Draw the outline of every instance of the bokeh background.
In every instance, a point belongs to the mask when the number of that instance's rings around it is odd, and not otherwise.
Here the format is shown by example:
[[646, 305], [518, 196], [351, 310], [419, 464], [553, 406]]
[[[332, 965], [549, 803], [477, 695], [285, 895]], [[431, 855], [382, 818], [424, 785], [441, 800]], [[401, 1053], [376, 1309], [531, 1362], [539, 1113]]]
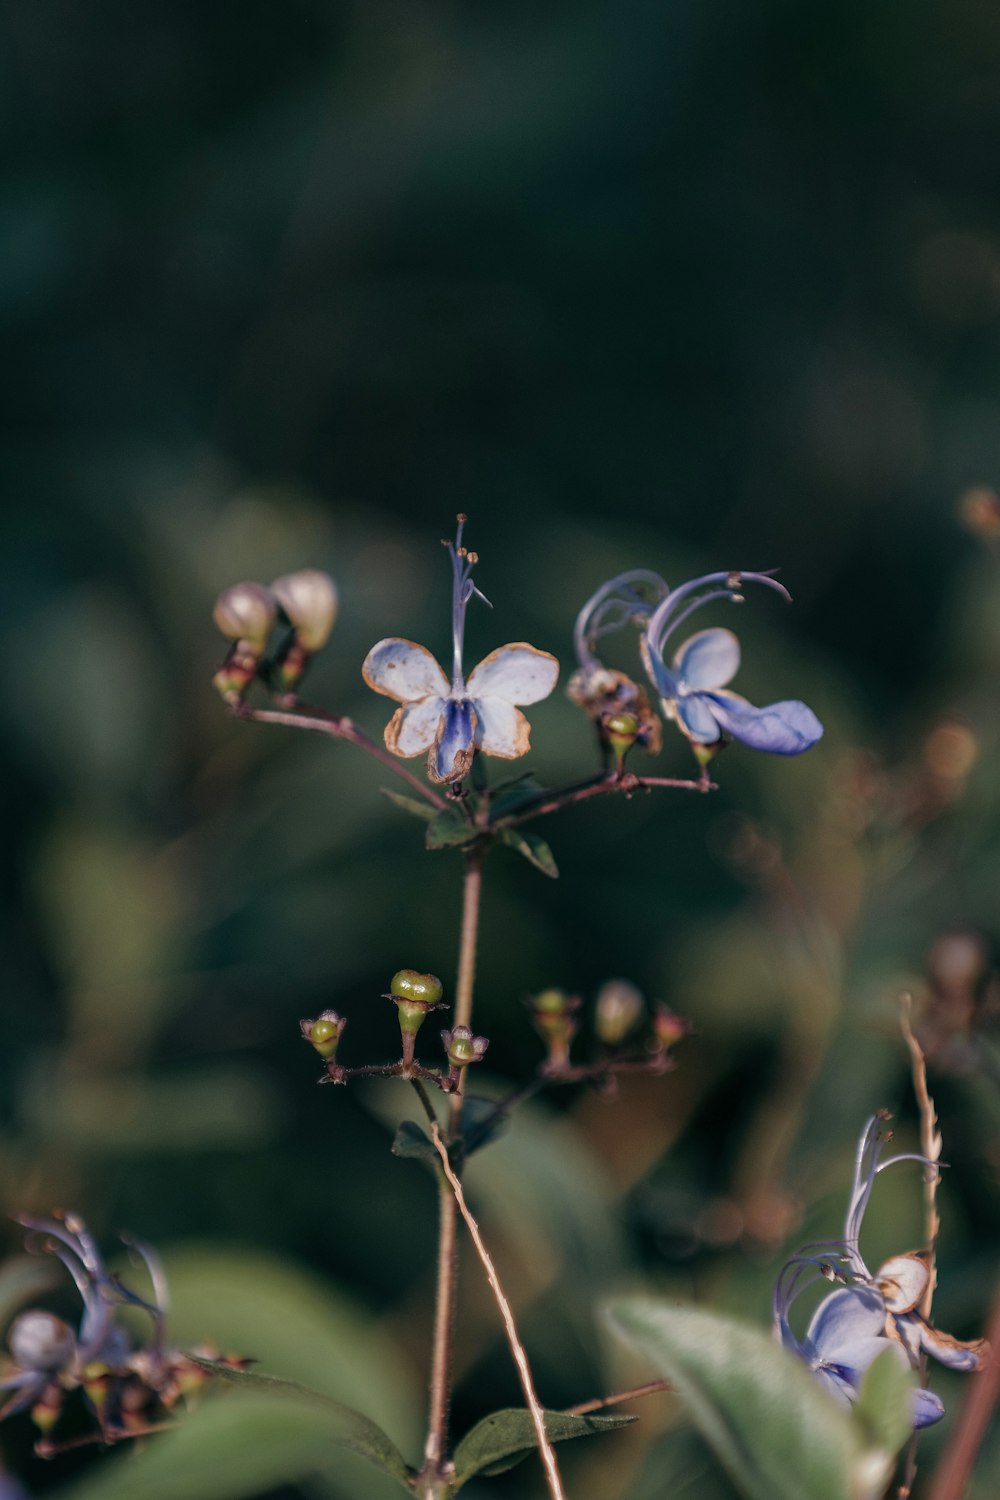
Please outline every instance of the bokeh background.
[[[378, 795], [387, 775], [345, 745], [229, 720], [209, 684], [224, 649], [209, 620], [225, 584], [316, 564], [338, 577], [343, 615], [308, 695], [379, 734], [388, 706], [363, 688], [358, 665], [376, 638], [397, 632], [447, 651], [449, 577], [438, 542], [464, 509], [492, 610], [470, 618], [469, 660], [512, 638], [568, 656], [575, 609], [612, 570], [645, 565], [676, 581], [710, 569], [780, 567], [795, 609], [763, 594], [742, 609], [743, 690], [756, 701], [803, 696], [828, 725], [822, 745], [799, 761], [726, 752], [717, 795], [611, 799], [562, 813], [546, 827], [563, 875], [552, 883], [502, 849], [488, 866], [477, 1016], [495, 1086], [527, 1076], [540, 1054], [521, 1000], [552, 983], [591, 999], [603, 979], [622, 974], [696, 1023], [671, 1078], [630, 1082], [616, 1103], [564, 1093], [534, 1107], [469, 1173], [469, 1190], [514, 1297], [545, 1401], [559, 1407], [644, 1376], [607, 1341], [595, 1308], [611, 1292], [641, 1285], [764, 1321], [783, 1254], [838, 1227], [861, 1123], [883, 1104], [912, 1141], [915, 1112], [898, 1027], [898, 993], [915, 994], [945, 1139], [939, 1324], [965, 1337], [983, 1331], [1000, 1262], [1000, 1118], [993, 954], [1000, 875], [1000, 509], [1000, 13], [978, 0], [819, 4], [725, 0], [476, 4], [433, 0], [156, 2], [9, 0], [1, 20], [2, 599], [4, 880], [0, 1175], [5, 1212], [75, 1206], [109, 1245], [124, 1227], [161, 1246], [172, 1269], [178, 1341], [205, 1336], [365, 1407], [416, 1457], [432, 1282], [434, 1191], [421, 1166], [389, 1156], [393, 1091], [320, 1089], [297, 1020], [332, 1004], [351, 1018], [345, 1046], [356, 1061], [391, 1053], [395, 1021], [379, 994], [401, 964], [453, 976], [460, 873], [455, 856], [421, 850], [421, 829]], [[732, 1492], [667, 1401], [656, 1397], [635, 1429], [563, 1451], [573, 1495], [726, 1499]], [[487, 1292], [471, 1264], [464, 1289], [456, 1430], [520, 1396]], [[560, 693], [534, 711], [533, 769], [553, 786], [592, 772], [590, 727]], [[921, 1241], [919, 1175], [902, 1168], [881, 1181], [866, 1228], [869, 1260]], [[25, 1417], [0, 1431], [4, 1459], [35, 1495], [65, 1486], [90, 1455], [38, 1463]], [[340, 1467], [269, 1496], [380, 1496], [376, 1482]], [[934, 1373], [950, 1415], [922, 1444], [920, 1494], [964, 1395], [961, 1378]], [[535, 1461], [469, 1496], [540, 1494]], [[1000, 1488], [1000, 1444], [988, 1442], [970, 1495]], [[687, 748], [670, 736], [654, 770], [685, 775]]]

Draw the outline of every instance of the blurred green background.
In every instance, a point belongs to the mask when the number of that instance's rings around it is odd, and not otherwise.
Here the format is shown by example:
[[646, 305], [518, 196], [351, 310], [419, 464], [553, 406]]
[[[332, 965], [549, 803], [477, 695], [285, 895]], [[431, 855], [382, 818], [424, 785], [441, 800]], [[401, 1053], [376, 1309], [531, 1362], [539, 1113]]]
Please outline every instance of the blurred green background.
[[[861, 1122], [887, 1104], [911, 1141], [914, 1115], [896, 1011], [904, 987], [921, 1006], [945, 1141], [939, 1323], [964, 1337], [983, 1332], [1000, 1259], [1000, 1119], [993, 963], [1000, 871], [1000, 607], [995, 499], [1000, 443], [1000, 12], [979, 0], [814, 4], [725, 0], [477, 4], [10, 0], [0, 21], [2, 426], [5, 884], [0, 1199], [8, 1213], [74, 1206], [108, 1244], [123, 1227], [161, 1246], [174, 1270], [178, 1340], [205, 1336], [366, 1407], [416, 1457], [432, 1283], [434, 1194], [421, 1166], [387, 1155], [395, 1094], [320, 1089], [297, 1020], [330, 1005], [349, 1015], [348, 1061], [391, 1054], [395, 1021], [379, 994], [401, 964], [453, 976], [460, 873], [456, 857], [422, 852], [420, 828], [377, 794], [388, 777], [349, 747], [229, 720], [209, 685], [223, 649], [209, 616], [224, 585], [316, 564], [338, 577], [343, 615], [307, 696], [380, 734], [389, 706], [363, 688], [358, 666], [375, 639], [398, 632], [447, 653], [449, 576], [438, 542], [464, 509], [492, 610], [470, 617], [467, 660], [520, 638], [568, 658], [575, 609], [613, 570], [649, 566], [676, 582], [708, 569], [778, 567], [797, 604], [752, 597], [739, 618], [746, 662], [737, 685], [756, 701], [803, 696], [828, 725], [822, 745], [799, 761], [726, 753], [716, 796], [609, 799], [560, 814], [545, 827], [564, 874], [553, 884], [502, 849], [488, 863], [477, 1017], [497, 1084], [529, 1074], [539, 1054], [521, 999], [554, 983], [585, 996], [619, 973], [696, 1022], [675, 1075], [624, 1086], [617, 1104], [563, 1093], [533, 1110], [469, 1172], [469, 1191], [516, 1301], [545, 1402], [559, 1407], [644, 1376], [605, 1342], [594, 1309], [604, 1295], [640, 1284], [766, 1321], [774, 1272], [795, 1244], [837, 1231]], [[563, 1451], [577, 1500], [731, 1492], [660, 1397], [634, 1430]], [[456, 1430], [520, 1396], [488, 1296], [473, 1265], [465, 1277]], [[590, 727], [560, 693], [534, 710], [532, 766], [549, 785], [591, 774]], [[900, 1169], [880, 1183], [867, 1227], [869, 1259], [920, 1242], [919, 1175]], [[24, 1417], [0, 1431], [2, 1453], [35, 1494], [62, 1484], [84, 1460], [39, 1464]], [[267, 1494], [380, 1496], [364, 1475], [339, 1471]], [[961, 1378], [934, 1374], [950, 1414], [921, 1447], [925, 1483], [964, 1393]], [[469, 1495], [541, 1493], [535, 1462]], [[984, 1451], [975, 1497], [1000, 1489], [1000, 1444]], [[687, 775], [687, 747], [673, 734], [653, 770]]]

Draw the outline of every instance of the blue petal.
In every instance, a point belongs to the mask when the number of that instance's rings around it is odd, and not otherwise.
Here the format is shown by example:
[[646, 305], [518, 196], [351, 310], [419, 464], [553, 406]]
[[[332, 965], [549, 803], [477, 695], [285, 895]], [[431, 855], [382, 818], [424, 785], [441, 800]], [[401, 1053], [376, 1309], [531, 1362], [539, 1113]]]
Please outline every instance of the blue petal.
[[939, 1397], [929, 1390], [919, 1389], [913, 1392], [911, 1398], [912, 1405], [911, 1410], [912, 1421], [915, 1428], [921, 1428], [934, 1424], [944, 1416], [944, 1407]]
[[674, 705], [680, 725], [690, 739], [698, 743], [711, 744], [721, 739], [721, 730], [713, 714], [710, 702], [700, 694], [692, 694], [676, 698]]
[[444, 783], [467, 775], [473, 751], [475, 732], [475, 717], [470, 703], [465, 699], [447, 699], [437, 740], [430, 752], [428, 768], [433, 779]]
[[699, 632], [687, 640], [679, 649], [674, 658], [673, 667], [678, 680], [692, 689], [712, 690], [724, 687], [737, 672], [740, 662], [740, 647], [738, 639], [732, 631], [722, 628], [713, 628]]
[[812, 711], [802, 702], [795, 700], [784, 701], [760, 708], [755, 707], [735, 693], [719, 691], [703, 695], [720, 727], [734, 739], [753, 748], [778, 754], [791, 755], [802, 753], [816, 743], [823, 734], [823, 727]]
[[836, 1290], [824, 1298], [814, 1314], [806, 1333], [806, 1345], [812, 1347], [823, 1360], [857, 1367], [857, 1360], [852, 1356], [870, 1341], [881, 1337], [884, 1332], [886, 1317], [884, 1304], [879, 1294], [870, 1288], [849, 1287]]

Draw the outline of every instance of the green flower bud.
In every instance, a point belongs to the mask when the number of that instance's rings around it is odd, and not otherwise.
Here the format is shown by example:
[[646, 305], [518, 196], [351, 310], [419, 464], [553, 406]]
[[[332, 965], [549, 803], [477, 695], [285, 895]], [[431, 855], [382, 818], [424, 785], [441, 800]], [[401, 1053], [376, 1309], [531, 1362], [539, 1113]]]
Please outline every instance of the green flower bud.
[[327, 1010], [314, 1020], [305, 1019], [300, 1022], [300, 1028], [303, 1036], [314, 1048], [321, 1057], [328, 1061], [334, 1061], [341, 1034], [348, 1023], [333, 1010]]
[[439, 978], [432, 974], [420, 973], [411, 969], [401, 969], [393, 977], [390, 983], [390, 997], [398, 1002], [401, 1000], [414, 1002], [428, 1009], [436, 1007], [442, 1001], [443, 987]]
[[304, 569], [283, 576], [271, 583], [271, 592], [296, 630], [298, 641], [307, 653], [312, 654], [320, 650], [327, 642], [336, 618], [338, 606], [338, 593], [332, 579], [325, 573], [316, 569]]
[[481, 1060], [489, 1045], [488, 1038], [474, 1035], [468, 1026], [458, 1025], [452, 1030], [444, 1030], [440, 1035], [453, 1071], [460, 1070], [473, 1063]]
[[554, 988], [542, 992], [528, 1002], [536, 1028], [547, 1044], [550, 1065], [562, 1066], [568, 1063], [570, 1045], [578, 1027], [576, 1016], [581, 1004], [580, 998]]
[[620, 766], [629, 750], [633, 747], [639, 737], [640, 727], [638, 718], [632, 713], [619, 712], [608, 716], [603, 722], [603, 730], [606, 741], [613, 751]]
[[243, 582], [229, 587], [220, 594], [215, 605], [213, 615], [216, 626], [227, 639], [245, 642], [259, 654], [264, 650], [277, 616], [277, 605], [271, 593], [259, 583]]
[[643, 995], [635, 986], [623, 979], [612, 979], [602, 986], [597, 996], [595, 1015], [595, 1029], [599, 1040], [607, 1046], [619, 1046], [641, 1018], [644, 1007]]

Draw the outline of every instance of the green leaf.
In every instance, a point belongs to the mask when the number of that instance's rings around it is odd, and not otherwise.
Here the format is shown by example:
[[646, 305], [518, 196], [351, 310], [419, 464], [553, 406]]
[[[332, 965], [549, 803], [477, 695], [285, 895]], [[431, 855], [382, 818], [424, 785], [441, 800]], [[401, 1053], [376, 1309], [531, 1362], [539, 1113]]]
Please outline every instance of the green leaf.
[[102, 1464], [81, 1482], [59, 1492], [58, 1500], [155, 1500], [241, 1500], [283, 1484], [295, 1483], [330, 1466], [340, 1449], [364, 1456], [409, 1491], [407, 1465], [384, 1433], [362, 1415], [316, 1395], [243, 1374], [240, 1381], [249, 1388], [206, 1399], [196, 1412], [180, 1419], [170, 1431], [156, 1437], [142, 1453], [130, 1452]]
[[917, 1386], [916, 1374], [898, 1355], [894, 1349], [888, 1347], [871, 1365], [864, 1376], [855, 1410], [876, 1445], [893, 1454], [897, 1453], [912, 1434], [912, 1392]]
[[418, 1123], [410, 1120], [403, 1120], [397, 1128], [391, 1149], [392, 1153], [400, 1158], [436, 1161], [438, 1157], [437, 1150], [427, 1134]]
[[557, 878], [559, 873], [552, 851], [548, 844], [538, 835], [511, 828], [503, 828], [497, 831], [497, 836], [502, 843], [516, 850], [545, 875], [551, 878]]
[[473, 842], [479, 835], [479, 831], [474, 827], [458, 812], [449, 808], [435, 814], [428, 824], [426, 834], [426, 848], [430, 850], [464, 846]]
[[438, 811], [430, 801], [422, 801], [418, 799], [388, 788], [380, 788], [381, 794], [390, 801], [405, 811], [425, 821], [429, 821], [438, 815]]
[[371, 1316], [325, 1280], [285, 1259], [232, 1246], [193, 1245], [169, 1251], [165, 1256], [167, 1277], [171, 1292], [170, 1339], [172, 1346], [190, 1350], [208, 1341], [216, 1348], [256, 1359], [260, 1368], [352, 1407], [361, 1407], [402, 1444], [419, 1443], [422, 1401], [397, 1346], [374, 1323]]
[[[537, 1449], [537, 1439], [531, 1415], [526, 1409], [514, 1408], [494, 1412], [475, 1425], [459, 1443], [454, 1455], [456, 1490], [476, 1474], [494, 1475], [504, 1472]], [[628, 1425], [638, 1419], [626, 1414], [577, 1416], [548, 1410], [544, 1414], [546, 1434], [555, 1443], [612, 1430]]]
[[542, 795], [545, 790], [530, 771], [518, 777], [509, 779], [499, 783], [493, 788], [490, 803], [490, 821], [495, 822], [512, 813]]
[[670, 1380], [693, 1421], [743, 1495], [753, 1500], [876, 1500], [887, 1478], [887, 1454], [867, 1452], [862, 1430], [807, 1373], [803, 1364], [756, 1328], [707, 1311], [645, 1299], [629, 1299], [610, 1308], [611, 1323], [648, 1356], [656, 1371]]

